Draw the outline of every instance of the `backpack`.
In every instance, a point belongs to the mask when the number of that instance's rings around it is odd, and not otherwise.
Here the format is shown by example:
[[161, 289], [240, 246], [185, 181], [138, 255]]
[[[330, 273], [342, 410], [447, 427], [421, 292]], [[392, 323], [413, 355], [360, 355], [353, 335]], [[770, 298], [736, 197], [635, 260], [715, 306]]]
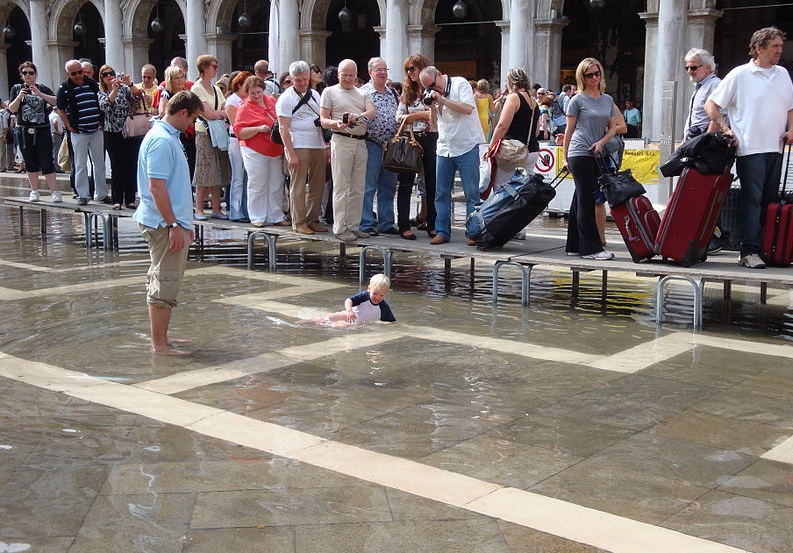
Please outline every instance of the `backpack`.
[[561, 117], [565, 117], [566, 115], [562, 105], [561, 95], [555, 97], [553, 101], [552, 108], [552, 113], [551, 115], [552, 119], [557, 120]]

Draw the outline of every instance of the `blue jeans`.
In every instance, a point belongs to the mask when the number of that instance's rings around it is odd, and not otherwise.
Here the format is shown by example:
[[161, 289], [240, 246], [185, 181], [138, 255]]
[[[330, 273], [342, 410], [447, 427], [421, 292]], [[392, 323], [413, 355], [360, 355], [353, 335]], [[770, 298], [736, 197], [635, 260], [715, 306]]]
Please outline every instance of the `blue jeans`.
[[377, 196], [377, 231], [382, 232], [395, 228], [394, 202], [397, 188], [397, 174], [382, 168], [382, 160], [383, 150], [381, 146], [366, 139], [367, 159], [365, 188], [363, 199], [363, 206], [359, 228], [363, 231], [371, 230], [374, 226], [373, 208], [375, 195]]
[[227, 194], [228, 216], [232, 220], [248, 219], [247, 206], [247, 177], [245, 170], [239, 143], [237, 137], [230, 137], [228, 153], [231, 167], [231, 179]]
[[477, 144], [470, 151], [455, 157], [446, 157], [438, 155], [436, 159], [436, 184], [435, 205], [437, 213], [435, 227], [436, 232], [447, 240], [451, 238], [452, 193], [454, 182], [455, 171], [459, 171], [466, 200], [466, 216], [470, 215], [476, 204], [480, 201], [478, 185], [479, 177], [479, 149]]
[[764, 219], [767, 206], [778, 196], [782, 162], [782, 155], [775, 152], [741, 156], [736, 159], [736, 167], [741, 186], [739, 214], [739, 223], [741, 231], [742, 241], [740, 248], [742, 256], [753, 254], [759, 254], [761, 250]]

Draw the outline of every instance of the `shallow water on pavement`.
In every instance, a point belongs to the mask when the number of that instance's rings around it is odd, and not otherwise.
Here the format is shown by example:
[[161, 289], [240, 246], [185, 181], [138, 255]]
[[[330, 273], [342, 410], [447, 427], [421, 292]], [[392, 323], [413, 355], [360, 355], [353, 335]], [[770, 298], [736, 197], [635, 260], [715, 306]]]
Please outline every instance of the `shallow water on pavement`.
[[[491, 301], [490, 266], [478, 263], [472, 282], [468, 260], [455, 261], [446, 280], [442, 261], [431, 256], [401, 253], [394, 258], [393, 289], [387, 299], [401, 324], [344, 329], [301, 324], [298, 320], [342, 308], [343, 299], [359, 289], [356, 249], [345, 258], [328, 245], [295, 242], [279, 247], [278, 273], [247, 269], [243, 235], [229, 231], [208, 231], [205, 260], [191, 257], [178, 308], [174, 311], [170, 336], [190, 340], [191, 357], [158, 359], [149, 355], [144, 283], [149, 254], [132, 220], [120, 220], [120, 252], [85, 249], [82, 217], [51, 214], [47, 238], [40, 237], [38, 217], [29, 211], [21, 237], [16, 209], [0, 210], [0, 353], [113, 383], [137, 384], [161, 401], [178, 400], [192, 408], [211, 407], [289, 429], [506, 486], [512, 486], [725, 543], [764, 543], [750, 550], [782, 553], [773, 540], [790, 538], [786, 495], [755, 494], [775, 516], [733, 534], [745, 518], [718, 517], [725, 501], [745, 500], [740, 479], [713, 492], [754, 461], [751, 478], [779, 487], [777, 476], [758, 456], [791, 433], [789, 357], [759, 357], [756, 351], [793, 340], [789, 291], [769, 290], [769, 305], [759, 305], [759, 290], [733, 287], [733, 301], [725, 304], [718, 290], [709, 290], [705, 303], [703, 345], [680, 347], [691, 335], [690, 293], [683, 287], [671, 295], [669, 322], [659, 327], [654, 320], [654, 281], [610, 272], [608, 299], [602, 302], [599, 275], [582, 274], [579, 292], [574, 296], [569, 272], [534, 269], [530, 308], [521, 307], [518, 271], [502, 271], [501, 297], [495, 309]], [[338, 478], [346, 492], [367, 495], [376, 487], [350, 471], [350, 478], [254, 450], [162, 422], [141, 403], [86, 401], [45, 391], [29, 402], [30, 388], [0, 377], [0, 395], [9, 408], [1, 440], [8, 463], [0, 463], [0, 486], [8, 498], [21, 497], [11, 508], [0, 499], [0, 540], [35, 541], [54, 509], [74, 511], [74, 522], [60, 517], [59, 536], [72, 536], [84, 529], [76, 544], [120, 543], [113, 551], [146, 550], [140, 540], [161, 540], [159, 550], [179, 552], [186, 533], [193, 540], [210, 526], [230, 532], [261, 527], [306, 526], [284, 514], [284, 505], [294, 500], [296, 514], [325, 503], [334, 516], [349, 516], [354, 501], [321, 495], [292, 499]], [[564, 231], [564, 220], [544, 219], [534, 223], [546, 233]], [[327, 539], [341, 539], [336, 518], [329, 518]], [[0, 179], [4, 196], [22, 191]], [[25, 478], [41, 478], [33, 492], [25, 490]], [[433, 503], [425, 518], [446, 516]], [[193, 506], [183, 492], [197, 490], [200, 498]], [[258, 536], [229, 551], [250, 550]], [[473, 545], [464, 551], [506, 551]], [[58, 501], [48, 500], [49, 489], [59, 489]], [[37, 473], [51, 474], [55, 485]]]

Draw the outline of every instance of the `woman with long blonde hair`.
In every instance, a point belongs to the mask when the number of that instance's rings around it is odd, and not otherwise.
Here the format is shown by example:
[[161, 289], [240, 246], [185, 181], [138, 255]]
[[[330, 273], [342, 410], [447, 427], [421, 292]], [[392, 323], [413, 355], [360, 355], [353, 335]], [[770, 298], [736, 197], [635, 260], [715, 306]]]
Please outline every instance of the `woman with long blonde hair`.
[[575, 184], [575, 191], [570, 208], [566, 248], [567, 255], [579, 255], [583, 258], [593, 260], [608, 260], [615, 256], [603, 248], [595, 217], [595, 201], [593, 193], [596, 189], [599, 174], [597, 157], [602, 155], [605, 145], [617, 134], [625, 134], [627, 128], [622, 114], [611, 96], [605, 93], [604, 70], [599, 61], [593, 58], [584, 58], [576, 68], [576, 79], [580, 92], [573, 97], [568, 106], [563, 147], [564, 153], [564, 166], [571, 170]]

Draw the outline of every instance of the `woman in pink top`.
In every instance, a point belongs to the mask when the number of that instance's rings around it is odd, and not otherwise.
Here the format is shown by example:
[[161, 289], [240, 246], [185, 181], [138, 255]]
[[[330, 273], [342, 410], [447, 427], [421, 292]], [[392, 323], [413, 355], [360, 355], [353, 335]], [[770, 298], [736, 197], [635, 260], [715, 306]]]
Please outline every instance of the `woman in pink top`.
[[243, 87], [249, 96], [238, 109], [233, 127], [235, 135], [238, 139], [245, 169], [248, 174], [248, 214], [253, 226], [260, 227], [270, 224], [281, 226], [289, 226], [282, 209], [284, 193], [283, 146], [272, 141], [270, 134], [273, 125], [277, 120], [275, 108], [276, 101], [274, 97], [264, 94], [265, 84], [259, 77], [252, 76], [245, 80]]

